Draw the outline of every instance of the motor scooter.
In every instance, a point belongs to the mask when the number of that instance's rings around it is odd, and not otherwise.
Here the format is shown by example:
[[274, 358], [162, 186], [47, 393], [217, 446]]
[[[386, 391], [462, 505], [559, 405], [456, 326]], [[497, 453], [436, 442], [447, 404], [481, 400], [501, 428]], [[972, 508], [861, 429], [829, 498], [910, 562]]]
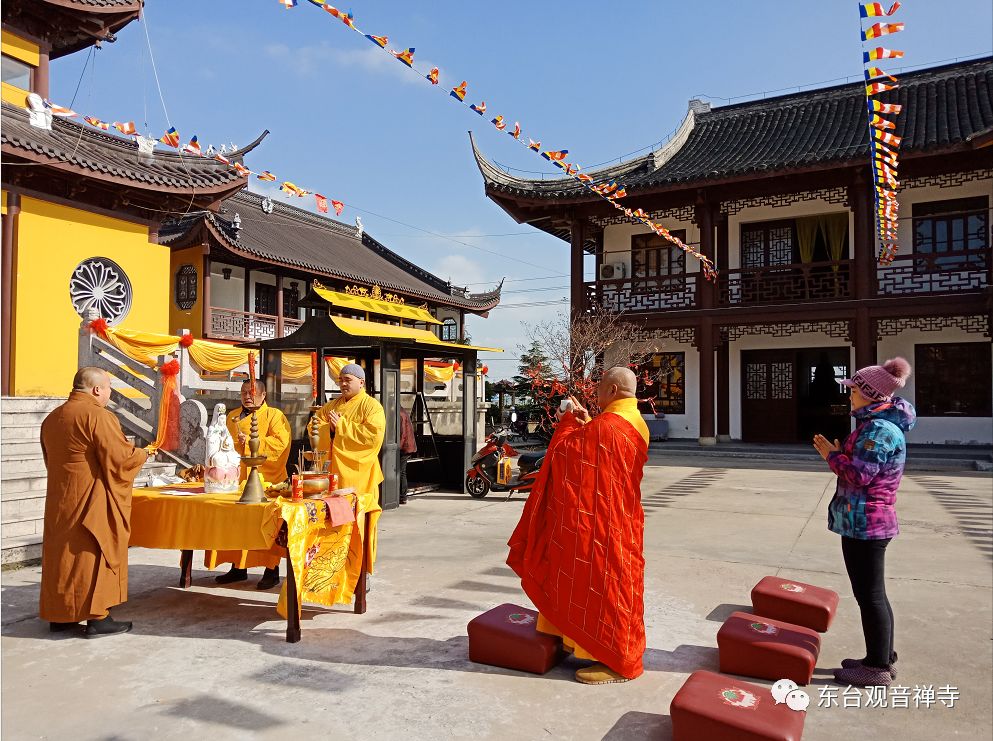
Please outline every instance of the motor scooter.
[[[491, 491], [508, 492], [507, 500], [516, 491], [530, 493], [547, 450], [520, 453], [507, 443], [512, 434], [509, 428], [501, 428], [488, 435], [483, 446], [472, 458], [472, 467], [466, 472], [465, 489], [474, 498], [483, 498]], [[517, 458], [517, 477], [513, 475], [513, 458]]]

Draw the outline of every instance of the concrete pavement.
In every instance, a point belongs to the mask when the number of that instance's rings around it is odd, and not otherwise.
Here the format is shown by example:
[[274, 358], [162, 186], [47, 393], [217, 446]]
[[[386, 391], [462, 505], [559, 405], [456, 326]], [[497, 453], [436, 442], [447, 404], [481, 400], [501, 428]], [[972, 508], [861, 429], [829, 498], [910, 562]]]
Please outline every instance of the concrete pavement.
[[461, 494], [427, 494], [381, 519], [378, 568], [367, 614], [358, 617], [345, 608], [305, 610], [302, 643], [284, 643], [284, 624], [273, 611], [276, 594], [256, 592], [253, 579], [234, 588], [216, 587], [211, 573], [196, 567], [191, 590], [177, 589], [177, 553], [132, 549], [130, 601], [114, 615], [136, 621], [133, 633], [94, 641], [52, 635], [36, 616], [39, 568], [4, 572], [2, 582], [2, 732], [5, 739], [281, 739], [294, 734], [351, 739], [670, 739], [669, 702], [690, 671], [717, 668], [716, 631], [727, 614], [749, 604], [749, 588], [764, 575], [776, 574], [832, 588], [842, 595], [839, 615], [824, 639], [803, 738], [812, 741], [857, 737], [900, 739], [988, 738], [991, 729], [993, 582], [993, 481], [986, 475], [922, 474], [905, 478], [898, 505], [903, 531], [888, 550], [888, 591], [895, 611], [901, 685], [955, 686], [960, 693], [954, 707], [867, 708], [817, 707], [820, 690], [843, 657], [864, 655], [858, 612], [844, 572], [838, 537], [826, 531], [826, 507], [835, 478], [818, 466], [726, 461], [726, 467], [698, 468], [690, 457], [647, 468], [642, 497], [646, 511], [646, 674], [630, 683], [590, 687], [574, 683], [571, 658], [543, 678], [468, 662], [465, 623], [479, 613], [504, 601], [528, 604], [505, 562], [507, 539], [520, 514], [522, 502], [493, 495], [479, 502]]

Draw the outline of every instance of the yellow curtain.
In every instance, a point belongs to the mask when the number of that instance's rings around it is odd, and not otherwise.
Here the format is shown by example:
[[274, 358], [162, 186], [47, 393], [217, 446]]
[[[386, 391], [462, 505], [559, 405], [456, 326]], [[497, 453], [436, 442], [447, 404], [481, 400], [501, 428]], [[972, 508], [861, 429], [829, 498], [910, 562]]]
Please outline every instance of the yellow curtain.
[[814, 253], [817, 234], [820, 224], [820, 217], [806, 217], [796, 219], [796, 227], [799, 246], [800, 258], [802, 263], [808, 263], [812, 262]]
[[[454, 363], [444, 364], [425, 361], [424, 368], [424, 376], [427, 381], [434, 383], [448, 383], [452, 381], [455, 374], [454, 367]], [[413, 359], [406, 359], [401, 361], [401, 369], [407, 371], [416, 371], [416, 367], [417, 361]]]
[[[822, 218], [827, 242], [830, 255], [833, 262], [837, 263], [846, 257], [843, 253], [845, 238], [848, 231], [849, 220], [847, 213], [831, 214]], [[832, 268], [837, 272], [839, 267], [836, 263]]]
[[251, 351], [220, 343], [215, 343], [203, 340], [194, 340], [188, 349], [191, 359], [204, 370], [211, 372], [227, 372], [247, 363], [249, 354]]
[[175, 336], [133, 331], [108, 327], [104, 336], [107, 341], [121, 352], [136, 361], [153, 368], [157, 365], [157, 358], [162, 355], [169, 355], [177, 350], [179, 338]]
[[283, 378], [287, 380], [298, 380], [304, 378], [310, 378], [312, 369], [311, 364], [311, 354], [302, 352], [283, 352], [281, 358]]

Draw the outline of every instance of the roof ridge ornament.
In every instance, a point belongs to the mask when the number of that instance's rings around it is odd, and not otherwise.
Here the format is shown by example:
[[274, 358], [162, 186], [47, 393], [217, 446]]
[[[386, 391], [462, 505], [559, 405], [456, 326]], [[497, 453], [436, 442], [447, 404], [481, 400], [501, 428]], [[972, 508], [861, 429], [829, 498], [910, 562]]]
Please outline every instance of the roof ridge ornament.
[[260, 206], [262, 211], [267, 214], [272, 214], [274, 210], [274, 204], [271, 198], [267, 194], [262, 200]]

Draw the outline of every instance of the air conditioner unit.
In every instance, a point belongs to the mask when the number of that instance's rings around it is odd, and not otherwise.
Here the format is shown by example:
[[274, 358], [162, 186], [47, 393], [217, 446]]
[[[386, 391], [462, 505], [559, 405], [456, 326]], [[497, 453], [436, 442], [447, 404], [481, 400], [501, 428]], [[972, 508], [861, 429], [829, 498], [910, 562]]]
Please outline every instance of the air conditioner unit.
[[626, 265], [622, 262], [614, 262], [600, 265], [599, 272], [599, 280], [610, 280], [624, 278], [625, 276]]

